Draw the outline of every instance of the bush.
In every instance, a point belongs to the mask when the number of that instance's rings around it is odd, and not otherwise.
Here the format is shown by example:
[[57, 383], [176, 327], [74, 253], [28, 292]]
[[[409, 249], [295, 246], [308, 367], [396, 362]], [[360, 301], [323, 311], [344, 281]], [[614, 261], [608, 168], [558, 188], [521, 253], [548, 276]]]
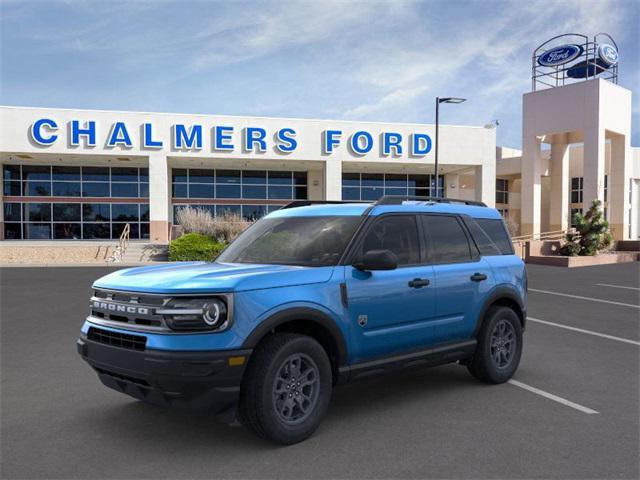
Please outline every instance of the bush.
[[600, 201], [595, 199], [586, 214], [576, 213], [574, 216], [575, 232], [571, 232], [566, 235], [566, 242], [560, 249], [561, 254], [567, 256], [594, 256], [600, 251], [608, 249], [613, 244], [613, 238], [609, 231], [609, 224], [604, 218]]
[[253, 223], [236, 214], [226, 212], [219, 216], [213, 217], [210, 212], [201, 208], [186, 207], [178, 210], [176, 217], [177, 223], [182, 226], [185, 233], [194, 233], [209, 236], [219, 242], [225, 243], [229, 243]]
[[212, 237], [195, 233], [188, 233], [171, 242], [169, 249], [169, 261], [213, 261], [220, 253], [226, 245], [216, 241]]

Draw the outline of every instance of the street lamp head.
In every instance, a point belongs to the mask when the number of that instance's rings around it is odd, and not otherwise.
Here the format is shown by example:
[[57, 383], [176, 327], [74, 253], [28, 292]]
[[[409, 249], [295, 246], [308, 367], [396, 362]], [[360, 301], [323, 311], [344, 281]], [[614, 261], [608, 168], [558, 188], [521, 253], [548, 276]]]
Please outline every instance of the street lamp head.
[[438, 98], [438, 103], [450, 103], [457, 104], [465, 102], [466, 100], [465, 98], [453, 97], [445, 97], [443, 98]]

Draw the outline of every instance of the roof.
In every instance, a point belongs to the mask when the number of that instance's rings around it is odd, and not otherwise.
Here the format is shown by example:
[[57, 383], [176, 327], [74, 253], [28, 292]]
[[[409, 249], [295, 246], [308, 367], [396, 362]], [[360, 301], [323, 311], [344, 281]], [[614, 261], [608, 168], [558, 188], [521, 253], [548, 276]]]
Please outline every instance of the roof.
[[465, 214], [475, 218], [487, 218], [498, 219], [502, 218], [497, 210], [489, 207], [451, 203], [443, 203], [419, 201], [406, 201], [400, 204], [390, 204], [376, 205], [372, 203], [362, 203], [318, 204], [277, 210], [269, 214], [267, 218], [277, 218], [307, 216], [359, 216], [368, 211], [368, 215], [376, 216], [388, 213], [400, 213], [404, 212], [419, 213]]

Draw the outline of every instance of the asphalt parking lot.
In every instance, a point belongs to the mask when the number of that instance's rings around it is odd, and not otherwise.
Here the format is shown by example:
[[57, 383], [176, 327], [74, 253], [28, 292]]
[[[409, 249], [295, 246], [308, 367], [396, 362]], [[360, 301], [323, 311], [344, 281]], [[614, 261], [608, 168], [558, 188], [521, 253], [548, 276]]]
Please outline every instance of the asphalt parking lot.
[[493, 387], [476, 382], [463, 367], [455, 365], [408, 372], [336, 388], [329, 414], [316, 434], [310, 440], [291, 447], [278, 447], [256, 438], [245, 429], [220, 424], [208, 415], [186, 415], [145, 404], [103, 387], [93, 372], [76, 354], [75, 341], [86, 310], [92, 280], [109, 271], [105, 268], [7, 268], [0, 270], [1, 386], [1, 446], [3, 478], [525, 478], [639, 478], [640, 272], [638, 263], [574, 269], [529, 265], [529, 318], [522, 361], [513, 383]]

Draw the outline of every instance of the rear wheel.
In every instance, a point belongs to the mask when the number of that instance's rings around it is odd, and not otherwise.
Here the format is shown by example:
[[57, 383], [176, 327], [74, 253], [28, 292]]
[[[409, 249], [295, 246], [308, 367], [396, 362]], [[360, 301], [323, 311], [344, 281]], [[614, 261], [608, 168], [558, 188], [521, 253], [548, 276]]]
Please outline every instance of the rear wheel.
[[326, 353], [320, 344], [310, 337], [297, 334], [284, 333], [273, 335], [261, 343], [253, 354], [243, 381], [239, 409], [241, 422], [260, 436], [282, 444], [291, 444], [299, 442], [307, 438], [316, 430], [328, 407], [332, 389], [332, 372], [330, 362]]
[[467, 365], [469, 372], [478, 379], [489, 383], [503, 383], [510, 379], [517, 369], [521, 358], [523, 344], [522, 339], [522, 329], [519, 317], [511, 308], [500, 306], [494, 306], [488, 310], [478, 336], [478, 344], [476, 352]]

